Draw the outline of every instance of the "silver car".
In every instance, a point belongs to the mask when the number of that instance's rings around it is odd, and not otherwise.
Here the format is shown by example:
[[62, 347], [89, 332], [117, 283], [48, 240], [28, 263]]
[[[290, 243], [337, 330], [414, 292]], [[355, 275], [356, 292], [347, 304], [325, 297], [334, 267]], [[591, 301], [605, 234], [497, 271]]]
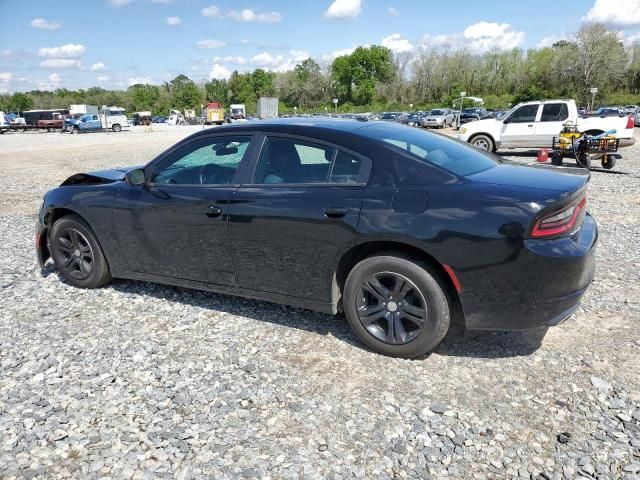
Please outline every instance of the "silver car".
[[428, 114], [424, 116], [422, 122], [422, 126], [428, 128], [439, 128], [450, 127], [454, 125], [455, 121], [455, 117], [452, 111], [443, 107], [442, 109], [435, 109], [431, 110]]

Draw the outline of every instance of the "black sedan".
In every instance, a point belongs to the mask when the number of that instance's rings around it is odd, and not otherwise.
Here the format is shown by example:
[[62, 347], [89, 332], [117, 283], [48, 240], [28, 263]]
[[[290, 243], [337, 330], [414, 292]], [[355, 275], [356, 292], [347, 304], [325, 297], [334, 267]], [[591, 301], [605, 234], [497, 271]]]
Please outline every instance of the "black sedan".
[[177, 143], [145, 166], [75, 174], [45, 195], [36, 228], [37, 256], [42, 267], [51, 257], [64, 280], [80, 288], [101, 287], [115, 277], [150, 281], [273, 301], [334, 314], [343, 311], [356, 334], [372, 349], [390, 355], [413, 358], [432, 350], [446, 334], [454, 314], [462, 313], [467, 329], [520, 329], [559, 324], [574, 312], [593, 276], [597, 227], [586, 209], [587, 174], [573, 174], [514, 164], [441, 135], [388, 122], [326, 119], [300, 119], [253, 122], [203, 130]]

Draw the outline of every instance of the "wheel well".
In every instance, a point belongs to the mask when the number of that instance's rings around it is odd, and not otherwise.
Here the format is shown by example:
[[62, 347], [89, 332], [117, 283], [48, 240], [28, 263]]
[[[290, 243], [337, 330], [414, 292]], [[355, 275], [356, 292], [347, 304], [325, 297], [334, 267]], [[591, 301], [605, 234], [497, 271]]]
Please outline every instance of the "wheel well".
[[68, 215], [76, 215], [82, 218], [86, 222], [84, 218], [76, 212], [72, 210], [64, 208], [55, 208], [49, 212], [45, 218], [45, 222], [48, 228], [51, 229], [54, 223], [61, 218]]
[[451, 310], [454, 318], [462, 320], [462, 310], [459, 295], [451, 278], [441, 263], [424, 251], [414, 246], [392, 241], [373, 241], [357, 245], [345, 253], [340, 260], [335, 274], [335, 278], [337, 289], [334, 289], [334, 301], [341, 300], [341, 296], [348, 274], [356, 264], [365, 258], [373, 255], [377, 253], [388, 252], [395, 252], [421, 261], [427, 264], [437, 275], [439, 280], [451, 302]]

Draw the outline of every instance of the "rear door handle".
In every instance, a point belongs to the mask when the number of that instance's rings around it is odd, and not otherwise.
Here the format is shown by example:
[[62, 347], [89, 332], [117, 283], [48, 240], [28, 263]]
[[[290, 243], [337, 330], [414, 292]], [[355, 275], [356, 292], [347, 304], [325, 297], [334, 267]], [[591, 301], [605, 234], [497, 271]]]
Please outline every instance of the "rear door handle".
[[209, 205], [211, 206], [206, 207], [204, 211], [204, 212], [207, 216], [212, 218], [220, 216], [222, 213], [222, 209], [214, 205]]
[[324, 211], [326, 217], [331, 218], [341, 218], [345, 216], [347, 212], [347, 208], [337, 207], [327, 207]]

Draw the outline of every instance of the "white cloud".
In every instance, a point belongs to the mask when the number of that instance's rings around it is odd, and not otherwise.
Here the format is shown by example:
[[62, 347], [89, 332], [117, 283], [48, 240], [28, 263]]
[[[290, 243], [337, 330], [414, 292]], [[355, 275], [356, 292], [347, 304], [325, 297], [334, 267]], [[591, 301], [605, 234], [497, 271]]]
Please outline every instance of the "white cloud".
[[285, 60], [283, 55], [276, 55], [274, 56], [267, 52], [263, 52], [258, 54], [251, 58], [251, 63], [261, 67], [275, 67], [281, 65]]
[[151, 3], [158, 4], [168, 5], [173, 3], [173, 0], [151, 0]]
[[425, 35], [423, 38], [423, 47], [440, 47], [447, 46], [453, 48], [467, 48], [475, 52], [481, 53], [496, 49], [499, 50], [508, 50], [518, 47], [523, 41], [525, 36], [524, 32], [514, 30], [511, 25], [504, 23], [500, 24], [493, 22], [488, 22], [482, 21], [469, 26], [461, 33], [434, 35]]
[[94, 64], [90, 67], [91, 71], [102, 71], [106, 69], [106, 65], [102, 62], [98, 62]]
[[551, 47], [557, 42], [563, 40], [569, 40], [569, 36], [564, 32], [560, 33], [562, 34], [557, 35], [553, 35], [544, 37], [540, 40], [536, 46], [536, 48], [542, 48]]
[[398, 10], [393, 7], [388, 7], [387, 11], [389, 15], [394, 16], [400, 16], [400, 12]]
[[10, 90], [9, 89], [10, 82], [13, 76], [11, 72], [0, 72], [0, 93], [6, 93]]
[[214, 62], [219, 63], [217, 62], [221, 62], [228, 63], [238, 65], [244, 65], [247, 63], [247, 59], [241, 56], [227, 56], [223, 57], [214, 57]]
[[381, 44], [386, 47], [390, 49], [392, 52], [397, 54], [412, 51], [414, 47], [409, 40], [403, 38], [399, 33], [395, 33], [386, 37], [382, 39]]
[[109, 0], [109, 4], [114, 7], [119, 7], [124, 6], [130, 3], [133, 0]]
[[41, 18], [35, 18], [30, 22], [30, 26], [37, 29], [50, 30], [50, 31], [60, 29], [62, 25], [57, 21], [53, 21], [51, 22], [45, 19]]
[[362, 11], [362, 0], [334, 0], [329, 7], [323, 14], [325, 18], [336, 19], [356, 18]]
[[581, 20], [588, 22], [598, 22], [612, 25], [627, 26], [640, 25], [640, 2], [637, 0], [596, 0], [593, 6]]
[[325, 53], [321, 55], [321, 59], [324, 61], [330, 62], [341, 56], [348, 55], [350, 55], [354, 51], [356, 47], [350, 47], [352, 48], [348, 48], [334, 51], [329, 53]]
[[210, 39], [205, 39], [207, 40], [202, 40], [197, 42], [196, 44], [199, 48], [203, 49], [207, 49], [220, 48], [226, 46], [226, 42], [220, 40]]
[[625, 36], [624, 35], [623, 42], [626, 46], [630, 46], [634, 44], [635, 43], [639, 43], [640, 41], [640, 32], [629, 36]]
[[97, 81], [103, 83], [108, 81], [110, 77], [106, 75], [102, 75], [97, 77]]
[[38, 82], [38, 90], [54, 90], [60, 87], [62, 82], [62, 78], [58, 73], [53, 73], [48, 75], [48, 81], [44, 82]]
[[209, 74], [209, 79], [228, 79], [232, 73], [229, 69], [222, 65], [216, 63], [212, 65], [211, 70]]
[[169, 26], [177, 26], [181, 24], [181, 21], [179, 17], [177, 16], [171, 16], [166, 18], [166, 23]]
[[292, 49], [290, 52], [295, 62], [301, 62], [305, 60], [310, 57], [309, 53], [305, 51]]
[[241, 44], [244, 45], [248, 45], [252, 42], [249, 39], [245, 38], [241, 40]]
[[76, 58], [81, 56], [86, 52], [86, 47], [80, 44], [68, 44], [58, 47], [46, 47], [38, 49], [38, 55], [42, 57], [51, 58]]
[[137, 84], [154, 84], [153, 80], [150, 76], [146, 76], [144, 77], [130, 77], [128, 80], [128, 86], [129, 86]]
[[231, 10], [227, 13], [227, 17], [233, 20], [241, 22], [273, 23], [281, 22], [282, 18], [282, 15], [276, 11], [271, 12], [257, 13], [250, 9], [244, 9], [240, 11]]
[[46, 59], [40, 63], [40, 67], [45, 68], [78, 68], [78, 69], [82, 68], [82, 64], [80, 60], [76, 59], [69, 59], [54, 58], [50, 59]]
[[7, 48], [8, 49], [0, 49], [0, 57], [8, 57], [12, 55], [12, 50]]
[[203, 8], [200, 13], [204, 16], [215, 18], [221, 18], [222, 16], [218, 7], [214, 5], [211, 5], [211, 6]]

